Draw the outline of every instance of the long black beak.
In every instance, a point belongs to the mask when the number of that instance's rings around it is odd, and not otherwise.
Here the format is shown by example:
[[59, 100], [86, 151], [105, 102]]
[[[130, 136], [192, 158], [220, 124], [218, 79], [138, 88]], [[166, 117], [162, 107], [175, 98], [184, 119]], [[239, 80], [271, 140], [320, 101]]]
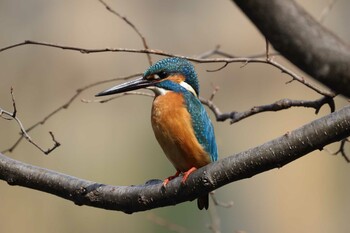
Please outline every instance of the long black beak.
[[121, 93], [147, 87], [152, 85], [153, 83], [152, 81], [145, 79], [142, 77], [137, 79], [123, 83], [119, 85], [112, 87], [99, 93], [95, 95], [96, 97], [100, 96], [104, 96], [109, 95]]

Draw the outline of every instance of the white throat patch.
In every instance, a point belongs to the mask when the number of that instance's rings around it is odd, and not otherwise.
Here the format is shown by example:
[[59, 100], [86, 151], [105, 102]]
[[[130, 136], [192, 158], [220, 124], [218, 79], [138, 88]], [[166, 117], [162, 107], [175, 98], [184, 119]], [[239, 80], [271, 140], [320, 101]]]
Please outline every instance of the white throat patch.
[[183, 81], [179, 83], [180, 85], [190, 92], [195, 96], [198, 97], [195, 91], [192, 86], [191, 86], [187, 83]]
[[170, 91], [162, 88], [161, 88], [153, 86], [148, 86], [150, 87], [145, 87], [148, 89], [154, 92], [156, 96], [163, 95], [164, 95]]

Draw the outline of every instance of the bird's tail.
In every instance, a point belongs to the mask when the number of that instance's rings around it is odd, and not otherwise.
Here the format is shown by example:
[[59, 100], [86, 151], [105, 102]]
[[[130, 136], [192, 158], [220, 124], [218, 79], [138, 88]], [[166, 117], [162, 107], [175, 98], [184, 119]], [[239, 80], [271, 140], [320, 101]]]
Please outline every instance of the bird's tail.
[[204, 208], [207, 210], [209, 206], [209, 194], [205, 194], [205, 195], [198, 197], [197, 201], [197, 205], [200, 210], [202, 210]]

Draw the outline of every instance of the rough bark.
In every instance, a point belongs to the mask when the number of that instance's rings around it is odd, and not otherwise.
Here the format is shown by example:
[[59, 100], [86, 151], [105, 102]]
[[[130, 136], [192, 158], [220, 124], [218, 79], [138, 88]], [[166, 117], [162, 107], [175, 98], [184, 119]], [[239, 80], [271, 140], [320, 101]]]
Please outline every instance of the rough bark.
[[249, 0], [234, 0], [234, 1], [268, 40], [276, 50], [302, 70], [317, 80], [328, 86], [336, 92], [348, 97], [350, 97], [350, 47], [339, 39], [338, 37], [324, 27], [293, 0], [271, 0], [267, 1]]
[[321, 149], [326, 145], [350, 136], [350, 105], [340, 110], [305, 125], [280, 137], [256, 147], [220, 160], [204, 167], [195, 172], [190, 176], [185, 185], [181, 185], [181, 178], [175, 179], [168, 184], [166, 189], [162, 189], [162, 180], [150, 180], [143, 185], [125, 186], [114, 186], [96, 183], [63, 174], [17, 161], [0, 154], [0, 178], [11, 185], [18, 185], [53, 194], [72, 201], [78, 205], [85, 205], [131, 213], [175, 204], [195, 199], [203, 193], [209, 192], [229, 183], [256, 175], [274, 168], [279, 168], [315, 150]]

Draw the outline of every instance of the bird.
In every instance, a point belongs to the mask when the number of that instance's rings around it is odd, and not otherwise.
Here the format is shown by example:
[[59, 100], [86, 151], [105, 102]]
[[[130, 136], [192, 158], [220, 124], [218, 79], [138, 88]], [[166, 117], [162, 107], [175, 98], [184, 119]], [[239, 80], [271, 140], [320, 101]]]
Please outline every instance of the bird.
[[[141, 77], [112, 87], [95, 95], [98, 96], [103, 96], [115, 94], [141, 89], [147, 89], [153, 91], [155, 95], [152, 105], [151, 118], [151, 122], [154, 134], [163, 151], [168, 159], [176, 169], [176, 174], [168, 177], [163, 183], [163, 188], [173, 179], [181, 175], [183, 185], [191, 173], [199, 168], [218, 160], [218, 152], [213, 125], [204, 107], [199, 99], [199, 83], [197, 74], [192, 63], [186, 59], [177, 57], [170, 57], [159, 60], [148, 68]], [[200, 210], [209, 208], [209, 194], [205, 193], [197, 198], [197, 205]]]

